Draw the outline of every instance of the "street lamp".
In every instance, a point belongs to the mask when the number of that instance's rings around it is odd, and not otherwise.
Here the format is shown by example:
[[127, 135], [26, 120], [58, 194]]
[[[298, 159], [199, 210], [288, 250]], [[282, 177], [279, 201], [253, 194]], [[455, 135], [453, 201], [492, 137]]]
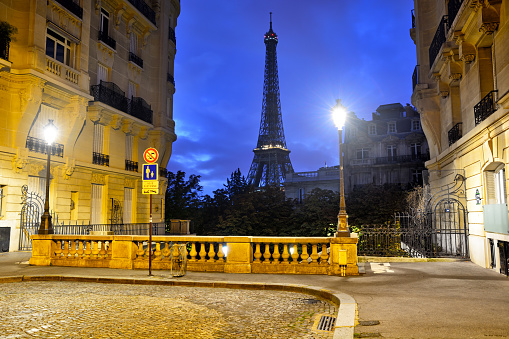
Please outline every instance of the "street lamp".
[[346, 107], [342, 105], [340, 99], [336, 99], [336, 105], [332, 109], [332, 113], [333, 119], [335, 124], [338, 129], [339, 139], [339, 159], [340, 181], [340, 201], [338, 217], [338, 226], [336, 234], [337, 237], [349, 237], [348, 222], [348, 217], [345, 206], [344, 189], [343, 163], [344, 161], [343, 157], [342, 144], [342, 130], [345, 124], [347, 113]]
[[54, 234], [54, 229], [53, 231], [51, 216], [49, 212], [49, 194], [50, 172], [50, 160], [52, 145], [55, 140], [57, 133], [57, 129], [52, 120], [50, 119], [47, 125], [44, 126], [44, 138], [47, 144], [46, 147], [47, 156], [46, 185], [46, 195], [44, 208], [44, 212], [41, 218], [41, 223], [39, 229], [38, 234]]

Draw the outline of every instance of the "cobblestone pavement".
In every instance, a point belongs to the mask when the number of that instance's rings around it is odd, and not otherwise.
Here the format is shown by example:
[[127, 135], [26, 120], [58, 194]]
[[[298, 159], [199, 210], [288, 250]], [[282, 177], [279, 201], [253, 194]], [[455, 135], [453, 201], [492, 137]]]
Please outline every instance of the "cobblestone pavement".
[[336, 316], [338, 310], [335, 305], [308, 295], [290, 292], [166, 286], [84, 283], [80, 282], [23, 282], [0, 284], [0, 338], [207, 338], [332, 338], [333, 331], [317, 331], [316, 326], [321, 315]]

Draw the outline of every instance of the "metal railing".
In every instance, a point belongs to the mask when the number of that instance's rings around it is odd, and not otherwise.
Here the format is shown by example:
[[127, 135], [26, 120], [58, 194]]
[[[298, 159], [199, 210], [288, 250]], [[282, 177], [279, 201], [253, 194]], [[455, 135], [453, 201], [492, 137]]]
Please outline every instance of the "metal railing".
[[[46, 142], [43, 140], [38, 138], [30, 137], [32, 136], [27, 136], [26, 144], [25, 147], [29, 149], [29, 151], [45, 154], [47, 154], [47, 150], [48, 146]], [[63, 157], [64, 151], [64, 146], [63, 144], [53, 143], [51, 146], [51, 155], [54, 156]]]
[[174, 44], [176, 47], [176, 38], [174, 29], [171, 27], [169, 27], [169, 40], [171, 40]]
[[109, 167], [109, 155], [106, 155], [101, 153], [93, 152], [93, 164], [95, 164]]
[[159, 174], [160, 178], [166, 178], [168, 173], [167, 169], [163, 167], [159, 167]]
[[141, 13], [155, 25], [156, 25], [156, 18], [155, 11], [142, 0], [129, 0], [130, 3]]
[[414, 91], [416, 86], [419, 82], [419, 65], [416, 65], [414, 69], [414, 71], [412, 77], [412, 88]]
[[449, 146], [456, 142], [457, 141], [462, 137], [462, 122], [460, 122], [456, 124], [448, 131], [448, 136]]
[[0, 42], [0, 58], [8, 61], [9, 57], [9, 53], [10, 43], [9, 41], [5, 39], [1, 39]]
[[428, 161], [429, 159], [429, 154], [413, 154], [409, 155], [403, 155], [395, 156], [379, 157], [375, 158], [375, 164], [401, 163], [412, 162], [417, 162]]
[[108, 35], [108, 32], [100, 31], [99, 30], [98, 39], [103, 42], [110, 47], [115, 50], [116, 50], [116, 41]]
[[413, 8], [411, 11], [411, 26], [412, 24], [411, 28], [415, 28], [416, 27], [415, 24], [415, 13]]
[[492, 114], [496, 111], [495, 97], [493, 93], [498, 92], [498, 90], [494, 90], [489, 92], [479, 103], [474, 106], [475, 125], [477, 125], [483, 121]]
[[128, 99], [123, 91], [115, 84], [111, 82], [106, 82], [101, 80], [100, 84], [91, 86], [91, 94], [94, 98], [94, 100], [102, 102], [112, 107], [148, 123], [152, 124], [153, 120], [153, 112], [150, 105], [142, 98], [138, 97], [133, 97], [132, 99]]
[[129, 171], [138, 172], [138, 162], [136, 162], [129, 160], [125, 160], [125, 170]]
[[175, 81], [173, 75], [172, 75], [169, 73], [167, 73], [167, 82], [169, 82], [173, 84], [175, 87]]
[[68, 10], [79, 18], [82, 19], [83, 15], [83, 8], [77, 3], [72, 0], [54, 0], [59, 3]]
[[143, 68], [143, 59], [138, 56], [132, 52], [129, 52], [129, 61], [130, 61], [134, 63], [140, 67]]
[[442, 18], [438, 26], [435, 34], [431, 44], [429, 48], [429, 57], [430, 69], [433, 64], [443, 44], [446, 40], [446, 34], [449, 27], [448, 15], [442, 16]]
[[452, 25], [463, 2], [463, 0], [449, 0], [448, 5], [448, 13], [449, 21], [450, 25]]

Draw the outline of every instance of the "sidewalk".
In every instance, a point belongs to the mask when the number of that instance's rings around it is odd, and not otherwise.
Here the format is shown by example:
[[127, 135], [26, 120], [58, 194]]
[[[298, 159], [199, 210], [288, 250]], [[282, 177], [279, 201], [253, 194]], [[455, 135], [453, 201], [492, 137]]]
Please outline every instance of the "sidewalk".
[[[26, 265], [31, 253], [13, 252], [0, 255], [0, 276], [33, 276], [48, 275], [90, 277], [102, 277], [136, 279], [177, 279], [181, 281], [258, 283], [310, 285], [348, 295], [354, 298], [358, 305], [359, 320], [362, 324], [354, 329], [361, 337], [408, 338], [483, 338], [488, 337], [509, 338], [509, 279], [495, 272], [480, 267], [470, 262], [429, 262], [363, 263], [366, 274], [358, 277], [343, 277], [312, 275], [233, 274], [188, 272], [184, 278], [171, 278], [168, 271], [153, 271], [154, 277], [150, 278], [147, 271], [83, 268], [51, 267], [37, 267]], [[380, 323], [372, 326], [362, 326], [376, 323]]]

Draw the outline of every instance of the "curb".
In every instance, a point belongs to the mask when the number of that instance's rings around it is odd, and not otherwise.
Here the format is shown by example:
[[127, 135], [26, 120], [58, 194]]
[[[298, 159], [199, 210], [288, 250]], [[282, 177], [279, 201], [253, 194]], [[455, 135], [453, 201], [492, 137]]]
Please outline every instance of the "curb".
[[420, 262], [452, 262], [469, 261], [468, 259], [454, 258], [418, 258], [396, 257], [386, 257], [364, 256], [358, 256], [358, 263], [362, 263], [369, 262], [378, 263], [401, 262], [415, 263]]
[[20, 276], [0, 277], [0, 283], [24, 282], [29, 281], [53, 281], [86, 282], [112, 284], [156, 285], [173, 286], [198, 287], [262, 290], [281, 291], [301, 293], [319, 297], [335, 304], [339, 306], [335, 326], [333, 337], [334, 339], [347, 338], [353, 338], [356, 315], [357, 305], [354, 298], [344, 293], [335, 293], [329, 290], [314, 286], [294, 284], [266, 283], [255, 283], [212, 281], [169, 280], [156, 280], [149, 278], [136, 279], [132, 278], [98, 277], [69, 276], [53, 275], [45, 275], [41, 276]]

